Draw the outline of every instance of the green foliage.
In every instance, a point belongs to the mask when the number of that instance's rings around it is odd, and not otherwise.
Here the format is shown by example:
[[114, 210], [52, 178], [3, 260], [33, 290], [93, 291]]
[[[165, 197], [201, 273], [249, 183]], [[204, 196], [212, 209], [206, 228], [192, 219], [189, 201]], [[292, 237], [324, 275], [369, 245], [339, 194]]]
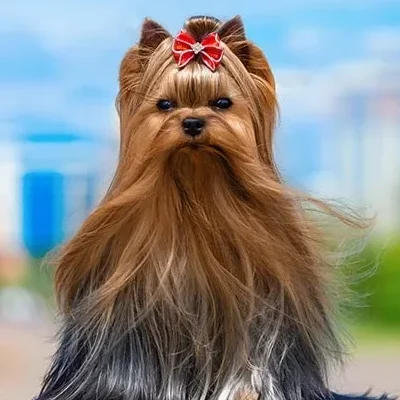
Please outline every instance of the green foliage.
[[400, 238], [386, 243], [376, 241], [370, 243], [359, 257], [359, 270], [370, 272], [355, 284], [354, 289], [359, 297], [363, 299], [364, 307], [359, 309], [359, 314], [362, 321], [382, 327], [395, 326], [400, 327]]
[[51, 302], [53, 298], [52, 276], [52, 272], [49, 266], [41, 259], [31, 259], [29, 263], [27, 274], [23, 283], [22, 284], [29, 289], [37, 293], [41, 296], [47, 301]]

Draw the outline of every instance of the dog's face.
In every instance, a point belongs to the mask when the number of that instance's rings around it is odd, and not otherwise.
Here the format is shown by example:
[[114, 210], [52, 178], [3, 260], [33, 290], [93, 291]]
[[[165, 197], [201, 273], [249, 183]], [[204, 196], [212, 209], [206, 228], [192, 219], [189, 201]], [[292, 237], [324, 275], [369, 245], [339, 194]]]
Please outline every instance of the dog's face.
[[[221, 66], [213, 72], [200, 62], [194, 61], [182, 69], [178, 67], [172, 56], [172, 37], [151, 21], [150, 26], [143, 25], [141, 44], [129, 51], [122, 64], [120, 79], [121, 84], [120, 101], [120, 109], [122, 140], [122, 154], [127, 154], [132, 169], [157, 162], [164, 165], [172, 160], [183, 160], [196, 162], [196, 170], [209, 166], [211, 161], [225, 161], [237, 163], [248, 163], [252, 160], [260, 159], [272, 165], [271, 136], [275, 118], [275, 98], [273, 78], [266, 60], [255, 46], [246, 41], [241, 20], [232, 20], [228, 24], [206, 28], [203, 32], [196, 34], [199, 39], [214, 30], [220, 33], [224, 49], [224, 55]], [[154, 32], [158, 32], [158, 36], [154, 38]], [[190, 25], [185, 28], [190, 31]], [[189, 165], [185, 162], [185, 169]]]
[[[212, 72], [203, 65], [194, 63], [180, 71], [173, 64], [166, 69], [159, 84], [144, 102], [139, 113], [143, 113], [143, 125], [150, 128], [136, 132], [142, 141], [152, 141], [152, 148], [156, 148], [169, 153], [183, 150], [192, 152], [201, 151], [207, 151], [209, 147], [228, 151], [233, 148], [245, 147], [248, 152], [256, 151], [255, 132], [249, 108], [249, 104], [238, 86], [225, 70], [221, 69], [216, 72]], [[150, 137], [142, 137], [150, 133]]]

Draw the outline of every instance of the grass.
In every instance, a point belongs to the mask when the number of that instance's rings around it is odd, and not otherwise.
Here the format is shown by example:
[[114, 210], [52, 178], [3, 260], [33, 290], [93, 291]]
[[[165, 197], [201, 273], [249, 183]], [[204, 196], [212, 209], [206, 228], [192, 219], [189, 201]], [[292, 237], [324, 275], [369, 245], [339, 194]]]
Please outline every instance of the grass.
[[396, 326], [390, 326], [384, 325], [379, 326], [374, 323], [369, 322], [352, 326], [349, 330], [357, 348], [362, 350], [366, 349], [371, 350], [375, 348], [380, 351], [388, 351], [400, 354], [400, 329]]

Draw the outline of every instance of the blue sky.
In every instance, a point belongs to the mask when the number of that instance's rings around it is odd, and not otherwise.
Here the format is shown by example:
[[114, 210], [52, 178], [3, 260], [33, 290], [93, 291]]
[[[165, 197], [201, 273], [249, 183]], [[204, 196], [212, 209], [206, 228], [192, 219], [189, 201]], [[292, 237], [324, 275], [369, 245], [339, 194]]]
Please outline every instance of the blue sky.
[[[211, 14], [223, 19], [239, 14], [243, 15], [249, 37], [262, 47], [276, 72], [278, 87], [282, 87], [282, 124], [292, 128], [299, 118], [303, 126], [317, 127], [326, 116], [335, 82], [330, 78], [332, 67], [337, 70], [342, 64], [400, 58], [400, 2], [396, 0], [263, 0], [256, 1], [204, 0], [200, 2], [147, 0], [71, 0], [65, 1], [43, 0], [15, 0], [3, 4], [0, 19], [0, 51], [2, 55], [0, 66], [0, 139], [6, 137], [12, 138], [22, 134], [38, 132], [55, 133], [69, 131], [94, 136], [109, 135], [113, 127], [113, 103], [117, 88], [117, 74], [119, 62], [125, 50], [136, 41], [140, 24], [145, 16], [150, 16], [163, 24], [173, 33], [179, 29], [186, 17], [198, 14]], [[291, 144], [287, 136], [284, 141]], [[299, 146], [303, 142], [296, 139]]]

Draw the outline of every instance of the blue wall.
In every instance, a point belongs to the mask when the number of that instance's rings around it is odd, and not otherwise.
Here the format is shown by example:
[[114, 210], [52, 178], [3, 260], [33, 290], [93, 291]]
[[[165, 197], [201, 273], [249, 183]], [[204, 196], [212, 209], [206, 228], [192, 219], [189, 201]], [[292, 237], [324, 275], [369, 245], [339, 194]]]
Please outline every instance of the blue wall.
[[23, 241], [26, 248], [33, 257], [41, 257], [61, 242], [63, 238], [63, 187], [64, 177], [60, 173], [44, 171], [27, 172], [22, 178], [23, 230]]

